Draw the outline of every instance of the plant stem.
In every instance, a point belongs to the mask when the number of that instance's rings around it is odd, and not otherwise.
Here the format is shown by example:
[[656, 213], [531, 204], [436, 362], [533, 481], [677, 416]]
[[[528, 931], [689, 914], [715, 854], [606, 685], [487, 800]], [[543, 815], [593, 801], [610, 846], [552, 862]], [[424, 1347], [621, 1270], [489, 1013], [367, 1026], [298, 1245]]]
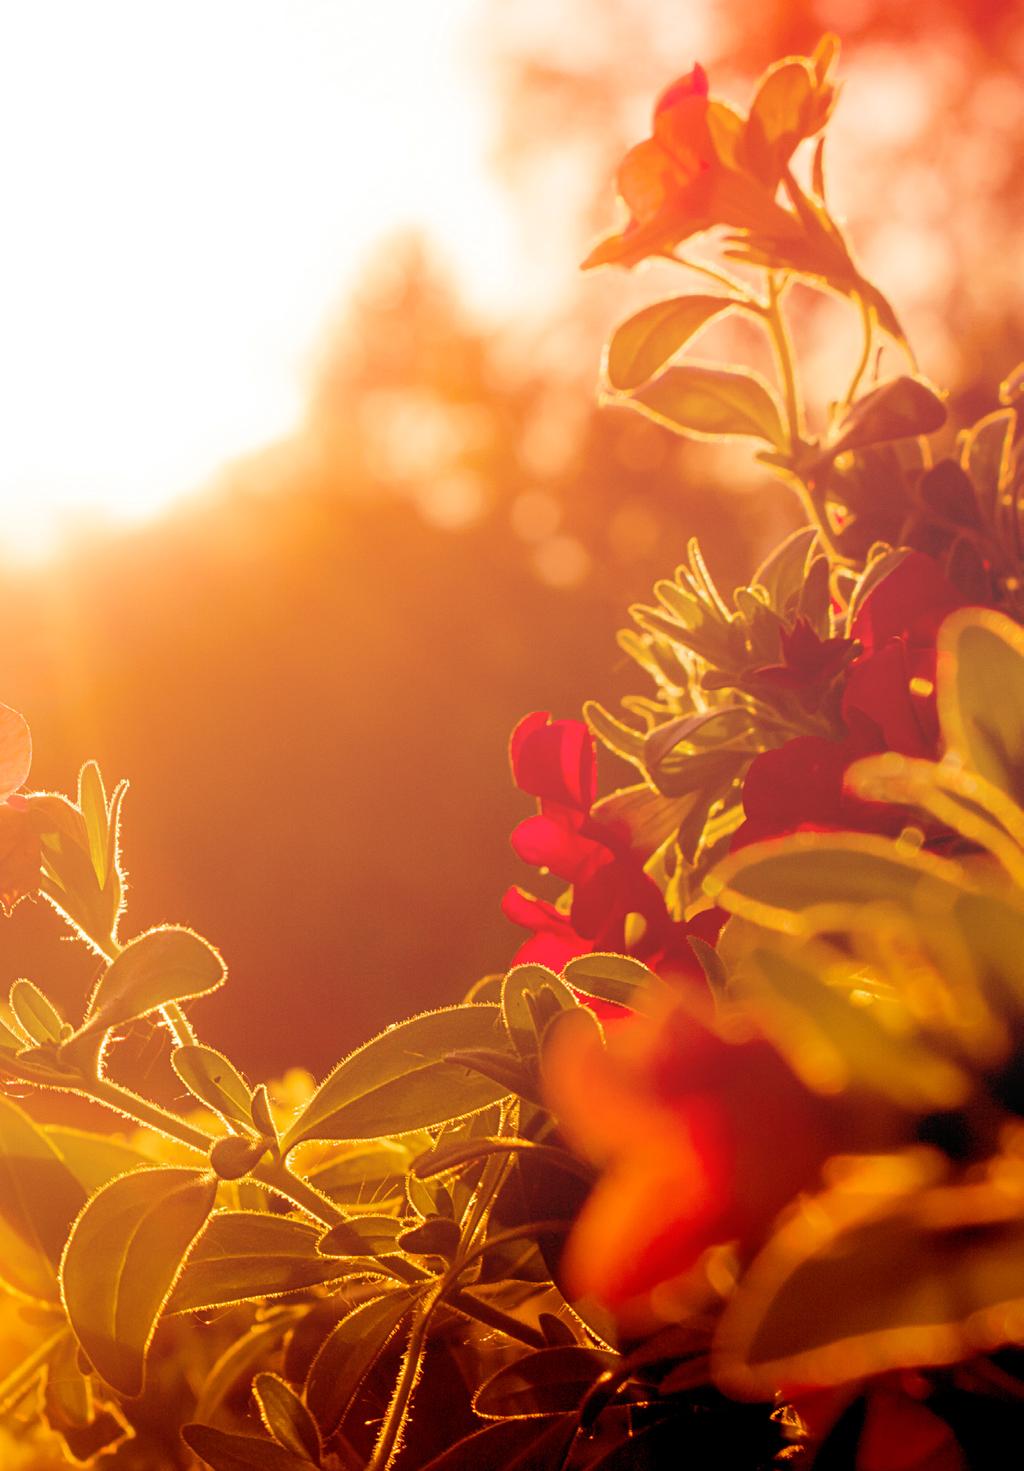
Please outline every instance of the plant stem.
[[871, 310], [866, 300], [858, 293], [856, 298], [860, 308], [863, 330], [863, 349], [844, 400], [845, 407], [852, 404], [869, 364], [873, 339], [874, 325]]
[[789, 436], [789, 454], [794, 463], [803, 444], [801, 408], [795, 373], [793, 348], [787, 324], [781, 306], [781, 300], [786, 284], [785, 277], [780, 285], [777, 275], [773, 272], [768, 274], [768, 303], [765, 319], [768, 326], [786, 406]]
[[408, 1415], [414, 1390], [420, 1374], [432, 1314], [440, 1299], [444, 1285], [440, 1282], [433, 1291], [425, 1295], [416, 1309], [399, 1376], [372, 1454], [364, 1471], [387, 1471], [399, 1449], [401, 1437]]
[[[90, 1080], [76, 1090], [144, 1127], [152, 1129], [207, 1157], [215, 1138], [192, 1126], [174, 1114], [107, 1079]], [[250, 1173], [250, 1178], [287, 1200], [327, 1227], [346, 1221], [348, 1217], [343, 1210], [313, 1186], [290, 1170], [282, 1161], [276, 1160], [257, 1165]]]
[[739, 278], [734, 277], [725, 272], [706, 263], [689, 259], [670, 250], [663, 253], [665, 259], [703, 276], [726, 288], [730, 292], [759, 310], [764, 310], [763, 305]]

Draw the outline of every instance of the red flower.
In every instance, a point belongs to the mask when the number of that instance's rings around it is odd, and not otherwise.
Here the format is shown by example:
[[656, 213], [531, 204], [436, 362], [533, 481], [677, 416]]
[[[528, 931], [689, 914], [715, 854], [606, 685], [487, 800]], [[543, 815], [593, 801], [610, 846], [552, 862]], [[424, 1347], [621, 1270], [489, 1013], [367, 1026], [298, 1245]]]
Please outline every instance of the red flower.
[[753, 679], [763, 685], [794, 692], [809, 709], [819, 700], [822, 692], [837, 676], [849, 661], [856, 649], [855, 640], [838, 637], [820, 639], [808, 619], [800, 614], [791, 628], [783, 628], [780, 634], [782, 663], [761, 666], [753, 672]]
[[524, 717], [509, 742], [513, 777], [520, 789], [539, 799], [539, 814], [520, 823], [511, 836], [512, 849], [526, 862], [572, 885], [571, 903], [567, 911], [512, 888], [504, 895], [503, 910], [512, 921], [534, 931], [516, 954], [514, 964], [535, 961], [559, 972], [570, 958], [595, 951], [630, 952], [661, 974], [701, 975], [686, 938], [691, 933], [713, 942], [724, 916], [711, 910], [688, 923], [671, 919], [659, 886], [644, 871], [642, 859], [632, 851], [627, 833], [590, 815], [596, 789], [596, 756], [593, 738], [582, 721], [552, 720], [545, 711]]
[[570, 1292], [620, 1307], [689, 1270], [708, 1246], [725, 1242], [756, 1243], [782, 1207], [801, 1189], [813, 1184], [834, 1143], [831, 1106], [806, 1090], [771, 1047], [761, 1040], [728, 1044], [676, 1003], [658, 1016], [635, 1014], [613, 1029], [604, 1046], [595, 1028], [570, 1019], [558, 1024], [545, 1055], [545, 1094], [570, 1143], [605, 1169], [575, 1224], [563, 1264]]
[[852, 633], [864, 651], [848, 666], [840, 709], [847, 733], [841, 740], [804, 735], [754, 758], [744, 780], [743, 799], [746, 820], [733, 838], [734, 847], [795, 831], [843, 829], [898, 833], [908, 814], [890, 804], [866, 802], [847, 793], [842, 785], [846, 768], [861, 757], [889, 750], [916, 757], [937, 757], [939, 734], [934, 700], [935, 642], [941, 621], [964, 603], [933, 561], [919, 553], [910, 553], [870, 592], [854, 619]]

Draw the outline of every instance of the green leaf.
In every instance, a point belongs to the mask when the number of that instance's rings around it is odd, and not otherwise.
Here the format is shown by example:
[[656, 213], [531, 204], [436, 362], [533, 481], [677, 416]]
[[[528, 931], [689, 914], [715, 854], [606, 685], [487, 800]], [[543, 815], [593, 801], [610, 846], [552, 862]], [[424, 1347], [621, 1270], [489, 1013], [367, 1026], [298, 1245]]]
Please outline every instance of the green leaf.
[[191, 1248], [208, 1219], [217, 1190], [214, 1176], [196, 1169], [162, 1166], [132, 1172], [110, 1183], [92, 1197], [76, 1221], [60, 1264], [62, 1293], [69, 1320], [82, 1349], [99, 1374], [117, 1390], [131, 1398], [142, 1391], [146, 1354], [159, 1318]]
[[[953, 1109], [963, 1103], [970, 1090], [970, 1081], [961, 1069], [932, 1050], [909, 1029], [904, 1018], [898, 1027], [886, 1025], [887, 1009], [880, 1005], [856, 1004], [849, 997], [855, 987], [851, 964], [842, 956], [822, 948], [803, 952], [797, 957], [760, 947], [749, 955], [760, 980], [748, 1000], [764, 1031], [810, 1086], [833, 1092], [856, 1084], [880, 1094], [901, 1107], [922, 1112]], [[837, 975], [846, 985], [834, 983]]]
[[336, 1279], [342, 1272], [338, 1262], [327, 1261], [316, 1251], [320, 1229], [301, 1220], [261, 1212], [217, 1211], [192, 1250], [165, 1309], [168, 1314], [215, 1308], [246, 1300], [273, 1297], [314, 1287]]
[[14, 1018], [31, 1042], [38, 1044], [60, 1041], [64, 1024], [61, 1017], [47, 997], [31, 981], [20, 979], [13, 983], [10, 993], [10, 1008]]
[[132, 1169], [151, 1164], [150, 1159], [119, 1139], [106, 1135], [98, 1135], [74, 1128], [47, 1124], [43, 1130], [63, 1159], [66, 1166], [89, 1194], [116, 1177]]
[[181, 1432], [185, 1444], [215, 1471], [306, 1471], [316, 1463], [271, 1441], [256, 1437], [231, 1433], [209, 1426], [195, 1423], [185, 1425]]
[[782, 617], [790, 613], [801, 591], [810, 551], [817, 535], [814, 527], [800, 527], [784, 539], [759, 566], [752, 580], [753, 585], [763, 586], [768, 595], [771, 608]]
[[70, 1226], [85, 1203], [86, 1192], [65, 1163], [57, 1147], [21, 1108], [0, 1094], [0, 1279], [11, 1288], [34, 1298], [53, 1301], [57, 1296], [56, 1271]]
[[569, 960], [563, 971], [563, 978], [567, 984], [583, 995], [636, 1010], [645, 990], [661, 986], [660, 980], [643, 963], [631, 957], [614, 953], [595, 952]]
[[716, 317], [741, 304], [738, 298], [709, 295], [691, 295], [658, 302], [634, 315], [615, 329], [609, 342], [606, 363], [606, 374], [611, 387], [621, 391], [636, 389], [649, 380], [686, 343], [691, 340]]
[[320, 1434], [307, 1408], [287, 1383], [274, 1373], [264, 1372], [257, 1375], [253, 1383], [253, 1390], [264, 1425], [282, 1447], [319, 1466], [321, 1451]]
[[406, 1141], [381, 1140], [341, 1149], [303, 1167], [302, 1173], [321, 1191], [340, 1204], [353, 1207], [386, 1209], [386, 1201], [402, 1197], [404, 1190], [404, 1175], [411, 1157]]
[[539, 1349], [500, 1369], [478, 1388], [473, 1401], [475, 1412], [489, 1418], [500, 1418], [542, 1415], [575, 1410], [598, 1376], [621, 1363], [619, 1355], [613, 1352], [598, 1352], [576, 1346]]
[[693, 364], [669, 369], [649, 385], [622, 402], [627, 403], [656, 422], [682, 434], [698, 438], [724, 439], [753, 437], [765, 440], [781, 451], [788, 449], [780, 408], [772, 390], [760, 375], [741, 369], [725, 369]]
[[397, 1239], [403, 1228], [401, 1221], [392, 1216], [380, 1215], [359, 1215], [332, 1227], [318, 1240], [317, 1249], [324, 1256], [345, 1258], [354, 1257], [377, 1256], [395, 1252], [397, 1248]]
[[107, 882], [109, 849], [109, 820], [106, 794], [99, 766], [93, 761], [87, 761], [80, 770], [78, 785], [78, 805], [85, 823], [89, 852], [98, 886], [102, 890]]
[[960, 866], [925, 852], [912, 850], [888, 839], [865, 834], [804, 833], [751, 845], [726, 858], [705, 880], [705, 891], [723, 907], [758, 924], [792, 934], [806, 934], [817, 928], [841, 928], [856, 921], [862, 907], [873, 903], [908, 904], [919, 898], [948, 911], [958, 896], [971, 889]]
[[503, 1034], [497, 1005], [466, 1004], [417, 1015], [377, 1036], [344, 1059], [324, 1081], [281, 1142], [286, 1151], [305, 1139], [368, 1139], [435, 1126], [490, 1106], [508, 1093], [508, 1088], [447, 1058], [460, 1050], [502, 1049]]
[[945, 405], [934, 389], [922, 380], [905, 375], [882, 384], [852, 404], [829, 438], [828, 453], [833, 456], [845, 451], [907, 437], [930, 434], [943, 426], [947, 416]]
[[906, 1156], [878, 1158], [789, 1218], [748, 1271], [726, 1308], [714, 1349], [714, 1375], [726, 1392], [757, 1399], [786, 1383], [823, 1387], [901, 1369], [944, 1365], [986, 1354], [1019, 1337], [1016, 1326], [1024, 1303], [1024, 1227], [1019, 1218], [1020, 1162], [1005, 1162], [1009, 1173], [972, 1184], [927, 1188], [931, 1162]]
[[1000, 494], [1011, 472], [1013, 447], [1017, 418], [1013, 409], [1001, 409], [983, 418], [963, 435], [961, 447], [961, 466], [968, 474], [979, 500], [991, 520], [995, 518]]
[[505, 977], [501, 993], [502, 1015], [512, 1044], [521, 1059], [528, 1061], [537, 1056], [540, 1038], [548, 1021], [561, 1010], [572, 1008], [577, 1004], [575, 998], [554, 972], [539, 964], [524, 964], [512, 968]]
[[102, 975], [91, 998], [85, 1023], [62, 1049], [77, 1060], [97, 1050], [106, 1030], [146, 1015], [166, 1004], [206, 995], [223, 985], [227, 972], [219, 953], [201, 936], [183, 927], [165, 926], [144, 933], [125, 947]]
[[193, 1095], [228, 1121], [250, 1131], [254, 1126], [251, 1105], [251, 1090], [243, 1077], [229, 1060], [219, 1051], [201, 1044], [188, 1044], [175, 1048], [171, 1054], [171, 1063], [178, 1076]]
[[365, 1379], [414, 1306], [421, 1288], [407, 1288], [393, 1291], [358, 1306], [336, 1326], [324, 1342], [312, 1364], [306, 1386], [305, 1399], [326, 1441], [343, 1421]]
[[504, 1420], [488, 1425], [450, 1447], [423, 1467], [421, 1471], [480, 1471], [484, 1468], [499, 1468], [503, 1471], [562, 1471], [567, 1453], [576, 1433], [578, 1422], [577, 1415], [568, 1414], [525, 1419]]
[[460, 1246], [461, 1230], [454, 1220], [441, 1216], [436, 1216], [423, 1221], [402, 1233], [398, 1238], [397, 1244], [404, 1253], [418, 1255], [436, 1255], [451, 1260]]
[[940, 722], [948, 750], [970, 769], [1008, 795], [1019, 806], [1024, 804], [1024, 631], [1006, 616], [991, 610], [974, 608], [957, 611], [941, 625], [938, 641], [938, 705]]
[[593, 804], [592, 815], [597, 821], [612, 826], [628, 837], [631, 854], [645, 862], [675, 833], [692, 810], [695, 798], [693, 794], [677, 799], [667, 799], [649, 784], [645, 782], [613, 792]]

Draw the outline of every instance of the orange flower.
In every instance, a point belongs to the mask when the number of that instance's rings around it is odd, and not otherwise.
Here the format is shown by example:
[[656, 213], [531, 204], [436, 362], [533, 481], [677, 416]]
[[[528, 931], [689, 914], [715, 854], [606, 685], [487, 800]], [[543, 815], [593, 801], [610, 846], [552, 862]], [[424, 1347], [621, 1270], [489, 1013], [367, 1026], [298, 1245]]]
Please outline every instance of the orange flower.
[[795, 215], [774, 202], [779, 181], [797, 144], [823, 127], [834, 100], [834, 89], [827, 80], [836, 50], [830, 42], [810, 58], [790, 58], [767, 72], [747, 119], [720, 101], [709, 99], [707, 74], [699, 64], [675, 82], [659, 97], [654, 110], [652, 135], [628, 151], [617, 173], [617, 191], [631, 214], [625, 229], [602, 240], [583, 262], [583, 270], [603, 264], [631, 266], [648, 257], [662, 255], [692, 235], [718, 225], [764, 234], [779, 242], [802, 238], [802, 227]]
[[728, 1241], [756, 1242], [782, 1207], [802, 1188], [812, 1185], [835, 1143], [833, 1106], [807, 1091], [772, 1048], [761, 1040], [728, 1043], [675, 1001], [656, 1014], [637, 1014], [611, 1028], [606, 1046], [590, 1018], [572, 1015], [555, 1028], [545, 1055], [545, 1094], [571, 1145], [605, 1169], [572, 1230], [563, 1266], [570, 1291], [619, 1308], [691, 1268], [707, 1247]]

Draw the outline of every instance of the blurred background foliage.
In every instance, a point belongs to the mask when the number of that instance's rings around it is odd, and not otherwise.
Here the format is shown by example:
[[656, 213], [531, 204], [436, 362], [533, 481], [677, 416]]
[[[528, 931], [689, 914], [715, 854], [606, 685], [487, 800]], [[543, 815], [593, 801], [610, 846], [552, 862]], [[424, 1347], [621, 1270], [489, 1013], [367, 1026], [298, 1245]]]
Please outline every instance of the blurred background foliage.
[[[1023, 213], [1024, 13], [1014, 1], [940, 0], [927, 8], [902, 0], [770, 0], [752, 13], [736, 0], [682, 6], [675, 0], [484, 0], [475, 19], [474, 55], [493, 89], [493, 157], [539, 265], [531, 310], [475, 317], [442, 254], [412, 235], [386, 240], [328, 333], [304, 424], [291, 438], [225, 469], [215, 484], [141, 529], [81, 535], [46, 568], [0, 572], [5, 700], [27, 713], [38, 746], [34, 785], [68, 789], [84, 757], [96, 756], [108, 779], [131, 778], [124, 842], [131, 880], [128, 934], [163, 919], [192, 924], [223, 949], [234, 984], [204, 1006], [204, 1035], [258, 1074], [300, 1063], [321, 1072], [358, 1041], [414, 1009], [453, 1000], [483, 972], [504, 968], [518, 943], [497, 902], [518, 873], [506, 836], [524, 809], [507, 776], [506, 735], [527, 709], [574, 715], [586, 695], [611, 703], [630, 681], [613, 639], [627, 606], [680, 561], [687, 536], [698, 535], [720, 585], [734, 586], [796, 518], [795, 506], [745, 458], [682, 443], [649, 423], [594, 402], [600, 345], [612, 323], [666, 290], [663, 269], [578, 278], [577, 263], [595, 234], [613, 224], [612, 174], [624, 148], [645, 134], [653, 95], [699, 57], [716, 91], [744, 103], [753, 77], [785, 51], [808, 51], [825, 28], [842, 34], [845, 78], [830, 160], [833, 202], [849, 222], [867, 272], [898, 306], [926, 374], [950, 389], [955, 419], [982, 414], [1021, 354], [1024, 298], [1014, 251]], [[4, 931], [0, 984], [27, 974], [73, 1005], [88, 983], [92, 962], [83, 950], [53, 945], [58, 923], [42, 906], [22, 905]], [[810, 377], [856, 340], [855, 312], [829, 304], [797, 322]]]

